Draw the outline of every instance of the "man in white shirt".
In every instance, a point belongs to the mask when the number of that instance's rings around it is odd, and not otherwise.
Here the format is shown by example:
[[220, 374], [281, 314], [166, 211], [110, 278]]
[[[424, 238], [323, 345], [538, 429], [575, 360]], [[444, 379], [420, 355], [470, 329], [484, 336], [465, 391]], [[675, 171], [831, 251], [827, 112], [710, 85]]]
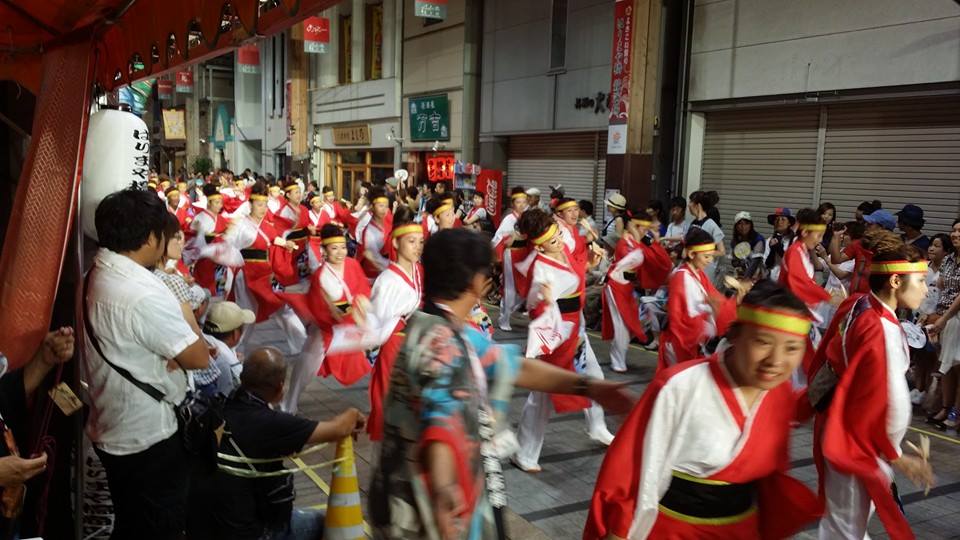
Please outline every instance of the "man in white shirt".
[[[100, 247], [86, 280], [85, 305], [87, 328], [84, 338], [83, 376], [88, 385], [91, 406], [86, 431], [107, 473], [115, 514], [113, 538], [180, 538], [185, 528], [190, 463], [180, 438], [174, 407], [184, 399], [187, 386], [185, 370], [206, 368], [210, 359], [207, 346], [185, 321], [183, 309], [166, 286], [152, 272], [167, 245], [164, 230], [168, 210], [152, 192], [128, 189], [107, 196], [96, 209], [95, 221]], [[164, 397], [158, 401], [131, 380], [153, 388]]]

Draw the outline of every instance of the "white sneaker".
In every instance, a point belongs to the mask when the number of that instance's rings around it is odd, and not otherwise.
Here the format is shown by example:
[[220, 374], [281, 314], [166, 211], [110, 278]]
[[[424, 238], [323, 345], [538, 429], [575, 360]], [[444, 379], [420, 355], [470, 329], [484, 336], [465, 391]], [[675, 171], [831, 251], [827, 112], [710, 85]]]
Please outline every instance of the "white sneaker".
[[922, 392], [915, 388], [910, 391], [910, 400], [913, 405], [920, 405], [923, 401], [925, 397], [925, 392]]
[[609, 446], [614, 439], [614, 435], [607, 429], [605, 428], [597, 433], [589, 433], [589, 439], [605, 446]]
[[522, 464], [517, 456], [513, 455], [510, 459], [511, 463], [519, 469], [524, 472], [530, 474], [534, 474], [542, 472], [543, 469], [539, 465], [529, 466]]

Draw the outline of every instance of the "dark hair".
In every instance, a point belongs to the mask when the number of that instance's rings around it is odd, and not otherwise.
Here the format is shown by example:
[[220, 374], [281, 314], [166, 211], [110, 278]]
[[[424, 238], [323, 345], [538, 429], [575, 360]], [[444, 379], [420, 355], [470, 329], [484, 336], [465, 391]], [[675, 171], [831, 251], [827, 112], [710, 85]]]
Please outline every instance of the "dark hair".
[[286, 365], [282, 353], [276, 349], [269, 347], [263, 349], [259, 349], [248, 355], [240, 375], [241, 387], [263, 399], [269, 399], [284, 383], [286, 376]]
[[836, 209], [835, 205], [829, 202], [822, 202], [818, 207], [816, 211], [818, 215], [821, 215], [828, 210], [832, 210], [834, 213], [833, 221], [836, 221]]
[[522, 214], [517, 221], [516, 228], [522, 234], [531, 239], [539, 236], [546, 232], [551, 225], [555, 223], [554, 218], [539, 208], [532, 208]]
[[438, 194], [438, 198], [445, 203], [449, 201], [455, 204], [458, 202], [459, 197], [456, 191], [446, 191], [442, 194]]
[[321, 193], [325, 194], [326, 193], [333, 192], [334, 190], [332, 186], [331, 186], [326, 185], [321, 188]]
[[[917, 249], [911, 250], [912, 246], [905, 244], [898, 234], [883, 229], [869, 232], [865, 237], [864, 244], [873, 254], [872, 262], [876, 263], [890, 261], [904, 261], [915, 262], [923, 258]], [[880, 292], [889, 282], [890, 274], [871, 274], [868, 279], [870, 290], [875, 293]]]
[[953, 245], [949, 235], [945, 233], [939, 233], [934, 235], [929, 239], [932, 245], [933, 241], [938, 239], [940, 240], [945, 252], [945, 255], [949, 255], [955, 253], [955, 249]]
[[439, 197], [432, 197], [425, 203], [425, 209], [427, 213], [431, 215], [439, 208], [447, 204], [447, 199]]
[[163, 233], [164, 250], [164, 254], [166, 254], [166, 245], [170, 240], [174, 238], [181, 229], [179, 221], [173, 213], [167, 212], [167, 216], [165, 220], [165, 225]]
[[858, 205], [857, 210], [860, 210], [863, 215], [868, 215], [872, 214], [876, 210], [882, 209], [882, 203], [878, 199], [873, 201], [863, 201]]
[[258, 195], [267, 196], [269, 189], [266, 183], [262, 181], [257, 181], [250, 187], [250, 195]]
[[386, 191], [383, 187], [379, 186], [374, 186], [368, 189], [367, 199], [372, 206], [374, 199], [382, 197], [387, 197]]
[[562, 204], [569, 202], [576, 202], [574, 199], [566, 197], [562, 197], [558, 199], [557, 199], [554, 207], [554, 211], [556, 211], [556, 208], [560, 206]]
[[579, 200], [578, 205], [582, 211], [588, 216], [592, 216], [594, 212], [594, 206], [592, 202], [588, 200]]
[[337, 225], [332, 223], [328, 223], [323, 226], [320, 231], [320, 235], [321, 239], [324, 239], [337, 237], [341, 237], [345, 234], [342, 228]]
[[[734, 224], [733, 233], [732, 235], [731, 246], [735, 248], [739, 244], [745, 241], [749, 243], [752, 248], [761, 239], [760, 234], [756, 231], [755, 226], [752, 220], [741, 219]], [[739, 234], [737, 227], [740, 221], [747, 221], [750, 225], [750, 229], [748, 233], [744, 235]]]
[[768, 279], [764, 279], [757, 282], [743, 298], [742, 304], [762, 308], [778, 310], [789, 310], [809, 317], [810, 313], [805, 303], [784, 286], [777, 282]]
[[803, 208], [798, 211], [796, 217], [798, 223], [805, 225], [809, 225], [826, 224], [819, 212], [811, 208]]
[[519, 194], [526, 194], [526, 193], [525, 189], [521, 186], [516, 186], [512, 188], [510, 192], [511, 196]]
[[409, 224], [414, 223], [415, 217], [414, 211], [405, 205], [400, 205], [394, 213], [392, 225], [394, 228]]
[[165, 242], [164, 232], [169, 214], [164, 202], [159, 199], [155, 192], [131, 187], [109, 195], [101, 201], [95, 212], [95, 222], [99, 245], [114, 252], [119, 253], [136, 251], [145, 245], [152, 234], [161, 242]]
[[719, 194], [715, 191], [703, 191], [699, 190], [690, 194], [689, 199], [692, 202], [701, 206], [705, 212], [709, 213], [712, 208], [714, 208], [719, 201]]
[[845, 224], [846, 228], [846, 234], [853, 240], [859, 240], [864, 236], [865, 232], [865, 224], [861, 222], [855, 221], [850, 221]]
[[662, 223], [667, 221], [667, 218], [663, 203], [659, 200], [651, 200], [647, 206], [648, 209], [653, 211], [654, 215], [650, 217], [655, 217], [658, 221]]
[[706, 231], [698, 227], [691, 227], [688, 231], [684, 239], [684, 245], [686, 246], [708, 244], [714, 242], [714, 239], [712, 235]]
[[422, 256], [422, 262], [424, 270], [424, 289], [425, 299], [429, 302], [458, 299], [469, 287], [471, 282], [478, 273], [489, 274], [493, 256], [489, 240], [481, 234], [467, 229], [445, 229], [431, 235], [426, 244]]
[[410, 186], [405, 189], [405, 194], [407, 198], [414, 199], [416, 198], [418, 194], [418, 189], [414, 186]]
[[686, 210], [687, 205], [687, 201], [682, 197], [677, 196], [672, 198], [670, 202], [670, 208], [681, 208]]
[[219, 187], [213, 184], [204, 184], [202, 188], [203, 195], [206, 197], [211, 197], [209, 196], [215, 195], [219, 193]]

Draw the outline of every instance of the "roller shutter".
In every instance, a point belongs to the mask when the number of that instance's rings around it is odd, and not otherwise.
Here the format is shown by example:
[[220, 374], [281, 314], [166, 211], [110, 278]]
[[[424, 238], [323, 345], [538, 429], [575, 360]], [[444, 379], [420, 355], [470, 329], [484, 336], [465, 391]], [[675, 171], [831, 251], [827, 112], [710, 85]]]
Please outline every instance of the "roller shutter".
[[550, 196], [550, 185], [562, 184], [566, 195], [577, 200], [586, 199], [597, 205], [597, 200], [602, 200], [606, 160], [606, 132], [582, 132], [554, 134], [522, 135], [510, 137], [508, 149], [507, 189], [520, 185], [526, 188], [537, 187], [545, 198]]
[[757, 228], [763, 235], [772, 231], [765, 218], [777, 207], [789, 207], [795, 211], [813, 203], [818, 137], [819, 107], [794, 107], [792, 108], [718, 111], [707, 113], [704, 140], [701, 189], [718, 191], [720, 198], [719, 208], [722, 228], [728, 237], [732, 234], [734, 215], [740, 211], [750, 211]]
[[945, 98], [936, 100], [891, 101], [828, 106], [827, 113], [821, 200], [836, 204], [841, 219], [852, 219], [855, 209], [862, 201], [880, 199], [884, 208], [896, 213], [905, 203], [913, 203], [925, 209], [926, 233], [948, 232], [957, 215], [960, 196], [960, 98]]

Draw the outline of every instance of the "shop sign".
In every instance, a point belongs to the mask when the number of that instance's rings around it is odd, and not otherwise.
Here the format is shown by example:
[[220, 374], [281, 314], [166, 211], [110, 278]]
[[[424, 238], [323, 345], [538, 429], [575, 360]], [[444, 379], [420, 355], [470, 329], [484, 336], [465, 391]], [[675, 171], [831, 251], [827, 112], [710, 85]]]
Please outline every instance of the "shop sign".
[[326, 53], [328, 45], [330, 41], [330, 22], [329, 18], [323, 17], [309, 17], [304, 22], [304, 51], [307, 53]]
[[238, 66], [240, 73], [251, 74], [257, 74], [260, 70], [260, 53], [257, 45], [242, 45], [237, 52]]
[[427, 174], [429, 181], [433, 182], [448, 181], [454, 180], [455, 176], [455, 167], [456, 161], [453, 153], [446, 153], [444, 154], [435, 154], [428, 156], [426, 161], [427, 167]]
[[445, 20], [447, 15], [447, 0], [415, 0], [415, 16], [417, 17], [440, 20]]
[[418, 142], [450, 141], [449, 103], [447, 94], [409, 98], [409, 110], [411, 141]]
[[172, 99], [174, 92], [174, 81], [166, 79], [161, 79], [157, 81], [158, 96], [160, 100], [165, 100]]
[[192, 71], [178, 71], [176, 74], [176, 93], [192, 93], [194, 84]]
[[164, 134], [164, 139], [169, 141], [172, 140], [186, 140], [185, 117], [185, 110], [181, 108], [176, 109], [163, 109], [162, 114]]
[[354, 126], [333, 127], [333, 140], [335, 145], [342, 146], [370, 145], [371, 141], [370, 129], [368, 125], [358, 125]]
[[624, 154], [626, 147], [626, 129], [614, 127], [627, 124], [629, 113], [629, 107], [631, 71], [631, 61], [633, 30], [633, 0], [616, 0], [611, 67], [611, 80], [608, 142], [613, 142], [615, 137], [619, 140], [620, 144], [616, 145], [609, 145], [608, 154]]

